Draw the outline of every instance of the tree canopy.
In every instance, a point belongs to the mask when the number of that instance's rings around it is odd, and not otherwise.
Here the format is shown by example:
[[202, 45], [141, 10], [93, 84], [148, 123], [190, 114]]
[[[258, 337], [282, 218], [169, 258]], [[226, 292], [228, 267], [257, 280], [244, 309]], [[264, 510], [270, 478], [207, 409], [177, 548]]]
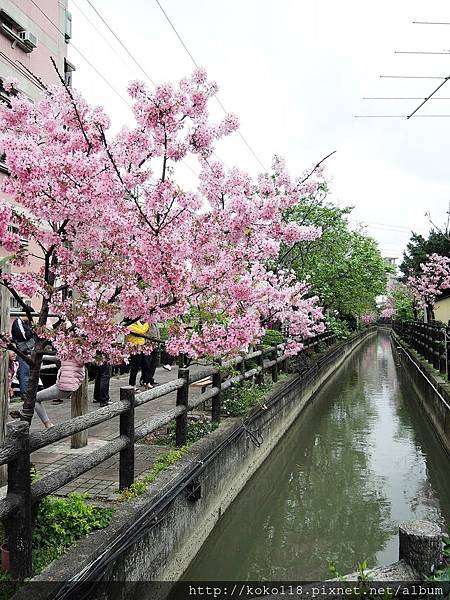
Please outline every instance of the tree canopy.
[[436, 229], [432, 229], [427, 238], [419, 234], [413, 232], [403, 255], [403, 261], [399, 267], [403, 275], [402, 280], [406, 281], [408, 277], [416, 277], [421, 275], [421, 264], [426, 263], [429, 256], [435, 254], [442, 256], [450, 257], [450, 241], [446, 232], [440, 231]]
[[362, 232], [350, 229], [348, 218], [352, 207], [337, 207], [325, 201], [326, 187], [322, 186], [319, 190], [300, 205], [293, 207], [287, 211], [286, 218], [292, 222], [321, 228], [322, 234], [319, 238], [299, 245], [283, 246], [280, 259], [283, 266], [294, 269], [298, 279], [308, 281], [314, 292], [318, 294], [324, 307], [330, 311], [336, 311], [342, 316], [359, 316], [374, 308], [376, 296], [384, 292], [386, 284], [386, 275], [389, 270], [380, 253], [376, 241]]

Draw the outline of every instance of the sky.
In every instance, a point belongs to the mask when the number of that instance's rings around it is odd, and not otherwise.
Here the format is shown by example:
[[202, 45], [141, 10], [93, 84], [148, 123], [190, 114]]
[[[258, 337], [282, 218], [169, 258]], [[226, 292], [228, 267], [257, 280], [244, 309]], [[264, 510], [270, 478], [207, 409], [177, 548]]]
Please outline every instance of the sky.
[[[355, 207], [351, 216], [353, 227], [363, 226], [378, 242], [382, 255], [400, 258], [412, 231], [425, 234], [431, 229], [427, 212], [438, 225], [445, 222], [450, 200], [450, 136], [450, 81], [416, 114], [424, 116], [405, 119], [422, 100], [363, 100], [363, 97], [426, 97], [450, 74], [450, 3], [442, 0], [256, 0], [80, 0], [68, 0], [73, 17], [73, 35], [68, 57], [76, 66], [74, 85], [91, 103], [103, 105], [117, 127], [132, 121], [126, 90], [129, 80], [150, 78], [154, 82], [177, 81], [196, 68], [164, 14], [163, 8], [195, 61], [207, 69], [209, 77], [219, 82], [219, 98], [228, 111], [239, 115], [242, 134], [257, 156], [258, 161], [237, 133], [217, 145], [217, 154], [228, 166], [237, 165], [255, 175], [270, 167], [273, 154], [285, 156], [291, 174], [299, 175], [333, 151], [337, 152], [325, 162], [331, 202]], [[193, 161], [179, 167], [179, 178], [187, 185], [194, 184], [198, 167]], [[215, 102], [210, 115], [219, 121], [224, 112]], [[399, 115], [403, 118], [359, 118], [354, 115]], [[396, 51], [446, 52], [443, 54], [396, 54]], [[448, 22], [449, 25], [420, 25], [412, 21]], [[411, 78], [383, 78], [379, 75], [415, 76]], [[109, 25], [117, 39], [99, 17], [99, 13]], [[123, 46], [134, 56], [139, 66], [134, 63]]]

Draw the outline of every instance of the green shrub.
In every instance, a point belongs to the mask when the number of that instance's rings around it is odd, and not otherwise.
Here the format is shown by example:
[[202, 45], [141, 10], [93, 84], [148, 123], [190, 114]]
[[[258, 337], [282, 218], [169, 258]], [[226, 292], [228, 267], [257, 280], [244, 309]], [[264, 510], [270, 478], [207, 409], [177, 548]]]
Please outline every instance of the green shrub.
[[[32, 568], [33, 576], [37, 575], [54, 560], [62, 556], [69, 547], [89, 533], [105, 527], [110, 523], [113, 511], [110, 509], [102, 508], [91, 505], [86, 502], [86, 494], [72, 494], [65, 498], [46, 497], [34, 508], [32, 540]], [[8, 600], [25, 582], [13, 582], [10, 574], [0, 571], [0, 600]], [[34, 468], [31, 475], [34, 480], [39, 478]]]
[[86, 494], [72, 494], [65, 498], [57, 498], [47, 497], [39, 503], [35, 512], [32, 542], [33, 546], [33, 572], [37, 574], [52, 561], [62, 555], [74, 543], [91, 532], [106, 527], [112, 518], [112, 510], [93, 506], [86, 502]]
[[243, 416], [254, 406], [262, 403], [266, 394], [269, 390], [271, 386], [269, 385], [258, 386], [248, 382], [234, 384], [224, 392], [223, 396], [222, 409], [224, 414], [230, 416]]
[[345, 339], [349, 337], [351, 333], [347, 322], [339, 319], [333, 316], [327, 316], [327, 323], [328, 329], [334, 333], [338, 339]]
[[282, 333], [276, 330], [271, 329], [267, 329], [264, 336], [262, 341], [263, 345], [268, 347], [270, 346], [274, 346], [283, 343], [284, 339]]

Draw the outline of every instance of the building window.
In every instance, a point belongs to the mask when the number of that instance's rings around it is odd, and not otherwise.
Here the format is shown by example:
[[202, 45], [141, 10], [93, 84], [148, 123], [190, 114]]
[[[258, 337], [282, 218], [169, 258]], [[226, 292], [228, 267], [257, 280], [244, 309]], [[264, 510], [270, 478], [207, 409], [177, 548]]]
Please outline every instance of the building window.
[[[22, 305], [12, 296], [10, 296], [10, 310], [13, 311], [22, 311], [23, 309]], [[29, 306], [31, 306], [31, 300], [26, 298], [23, 298], [24, 302]]]
[[72, 37], [72, 15], [66, 8], [65, 10], [65, 42], [68, 43]]
[[3, 84], [3, 80], [4, 79], [0, 78], [0, 101], [10, 107], [11, 103], [11, 98], [17, 95], [18, 91], [14, 89], [10, 91], [9, 92], [4, 89]]
[[69, 61], [65, 58], [64, 61], [64, 77], [65, 85], [69, 87], [72, 87], [72, 75], [75, 70], [75, 66]]
[[11, 40], [13, 48], [18, 47], [24, 52], [29, 53], [33, 51], [33, 49], [37, 47], [38, 40], [36, 35], [32, 32], [27, 30], [8, 15], [5, 10], [1, 9], [0, 12], [0, 32], [9, 39]]
[[[28, 249], [29, 243], [29, 239], [23, 236], [21, 237], [20, 238], [21, 248]], [[11, 223], [8, 227], [8, 231], [16, 234], [19, 232], [19, 228], [15, 225]]]

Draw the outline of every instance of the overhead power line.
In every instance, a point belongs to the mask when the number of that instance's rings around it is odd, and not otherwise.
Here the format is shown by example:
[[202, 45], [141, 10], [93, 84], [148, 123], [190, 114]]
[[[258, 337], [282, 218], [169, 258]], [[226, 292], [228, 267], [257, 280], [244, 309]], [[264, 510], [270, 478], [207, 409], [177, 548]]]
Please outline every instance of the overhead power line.
[[[130, 109], [131, 105], [125, 97], [113, 86], [81, 51], [71, 42], [71, 45], [74, 49], [93, 70], [108, 86]], [[30, 0], [36, 7], [46, 19], [64, 38], [65, 34], [58, 26], [38, 5], [34, 0]], [[198, 175], [191, 166], [184, 161], [183, 164], [196, 176]]]
[[129, 68], [130, 64], [126, 62], [124, 58], [119, 52], [107, 38], [100, 30], [97, 26], [92, 20], [79, 5], [75, 0], [71, 0], [71, 2], [77, 9], [83, 17], [91, 26], [103, 40], [108, 46], [127, 68]]
[[[159, 0], [156, 0], [156, 2], [167, 21], [185, 50], [188, 55], [196, 68], [199, 66], [193, 55], [190, 51], [183, 39], [177, 30], [175, 26]], [[266, 171], [266, 168], [258, 156], [240, 130], [236, 131], [250, 152], [261, 167]], [[220, 100], [216, 94], [215, 98], [220, 107], [226, 115], [228, 112], [223, 104]], [[91, 2], [87, 0], [89, 3]]]
[[[86, 0], [100, 20], [107, 28], [127, 54], [133, 61], [148, 80], [156, 88], [156, 84], [152, 78], [122, 41], [103, 16], [93, 4], [90, 0]], [[106, 39], [88, 16], [78, 7], [76, 3], [72, 0], [88, 22], [91, 24], [106, 42], [116, 53], [119, 57], [123, 60], [120, 56]], [[221, 163], [226, 164], [218, 155], [215, 151], [213, 154]], [[185, 160], [183, 162], [191, 172], [197, 175], [193, 169], [189, 166]]]
[[380, 75], [380, 78], [391, 78], [412, 79], [438, 79], [442, 80], [447, 78], [443, 76], [425, 76], [405, 75]]
[[421, 21], [414, 21], [411, 23], [415, 24], [434, 25], [450, 25], [450, 22], [439, 22]]
[[[83, 59], [96, 73], [121, 100], [126, 103], [128, 107], [132, 107], [126, 98], [102, 75], [102, 74], [91, 62], [72, 42], [71, 45], [74, 49]], [[54, 22], [41, 8], [34, 0], [30, 0], [32, 3], [63, 37], [65, 37], [65, 34]]]
[[394, 51], [395, 54], [407, 54], [426, 55], [450, 55], [450, 50], [446, 50], [448, 51]]
[[[422, 97], [364, 97], [361, 99], [366, 100], [423, 100], [426, 98]], [[437, 98], [428, 98], [431, 100], [450, 100], [450, 97], [439, 97]]]
[[406, 119], [413, 118], [413, 119], [418, 118], [446, 118], [450, 117], [450, 114], [433, 114], [419, 115], [415, 114], [413, 115], [354, 115], [354, 118], [402, 118]]
[[414, 111], [407, 116], [407, 119], [409, 119], [415, 115], [421, 107], [437, 93], [439, 89], [441, 89], [450, 78], [450, 76], [448, 76], [432, 91], [430, 95], [423, 100], [417, 107]]
[[93, 10], [97, 15], [102, 22], [118, 42], [127, 54], [132, 60], [139, 69], [152, 84], [153, 86], [157, 86], [153, 80], [150, 76], [125, 45], [96, 8], [90, 0], [86, 0]]

